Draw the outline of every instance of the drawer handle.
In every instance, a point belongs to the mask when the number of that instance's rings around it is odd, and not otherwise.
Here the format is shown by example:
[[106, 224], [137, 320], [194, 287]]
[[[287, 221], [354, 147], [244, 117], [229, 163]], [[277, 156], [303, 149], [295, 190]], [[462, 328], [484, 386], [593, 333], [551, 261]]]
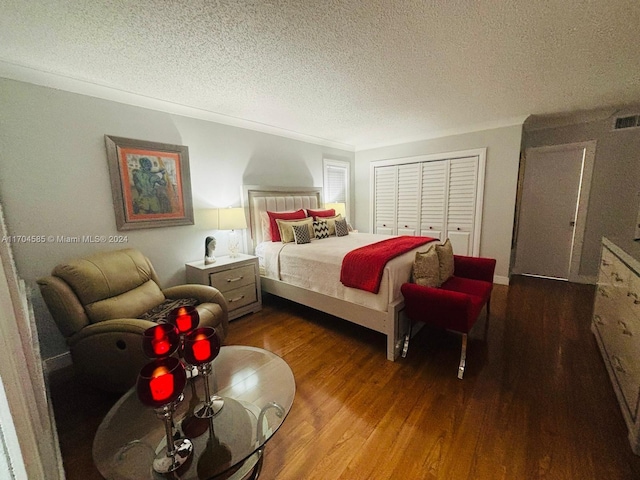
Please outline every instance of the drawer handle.
[[607, 262], [607, 261], [603, 259], [602, 261], [602, 265], [605, 266], [610, 266], [613, 264], [609, 262]]
[[595, 316], [594, 314], [594, 321], [599, 325], [607, 325], [602, 321], [602, 317], [601, 316], [596, 314]]
[[628, 330], [627, 326], [625, 322], [619, 319], [618, 324], [622, 329], [622, 334], [631, 337], [633, 336], [632, 332]]
[[612, 363], [615, 370], [621, 373], [626, 373], [626, 372], [622, 365], [620, 360], [617, 356], [613, 355], [611, 359], [612, 359]]
[[233, 298], [234, 299], [229, 299], [228, 302], [231, 303], [236, 302], [242, 300], [245, 296], [246, 295], [241, 295], [241, 296]]
[[609, 296], [605, 289], [604, 289], [600, 287], [599, 289], [598, 287], [598, 291], [601, 296], [606, 297], [608, 298]]
[[230, 283], [242, 280], [244, 277], [245, 276], [240, 276], [238, 277], [233, 278], [229, 278], [226, 280], [229, 284]]
[[622, 277], [621, 278], [617, 272], [614, 272], [610, 275], [615, 278], [613, 279], [617, 282], [622, 282], [625, 280]]

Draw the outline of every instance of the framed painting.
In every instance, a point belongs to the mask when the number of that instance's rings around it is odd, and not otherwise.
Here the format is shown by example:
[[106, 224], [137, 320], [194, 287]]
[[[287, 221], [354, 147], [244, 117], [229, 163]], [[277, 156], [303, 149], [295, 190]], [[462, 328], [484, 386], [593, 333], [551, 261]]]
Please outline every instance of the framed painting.
[[145, 141], [105, 135], [107, 154], [117, 227], [118, 231], [194, 224], [189, 167], [188, 148], [184, 146]]

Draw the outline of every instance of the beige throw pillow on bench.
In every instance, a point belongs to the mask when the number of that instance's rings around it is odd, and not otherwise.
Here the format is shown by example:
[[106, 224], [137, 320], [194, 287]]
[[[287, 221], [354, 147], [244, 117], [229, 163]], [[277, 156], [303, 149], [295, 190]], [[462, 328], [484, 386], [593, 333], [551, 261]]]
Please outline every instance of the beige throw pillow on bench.
[[454, 256], [451, 243], [448, 237], [447, 240], [441, 245], [436, 245], [436, 249], [438, 256], [439, 261], [440, 277], [440, 285], [441, 285], [454, 275]]
[[412, 273], [412, 282], [422, 286], [433, 287], [438, 287], [441, 285], [440, 280], [440, 266], [437, 252], [434, 244], [430, 244], [428, 249], [424, 252], [416, 252]]
[[439, 287], [453, 275], [454, 271], [454, 260], [452, 247], [448, 237], [444, 244], [430, 244], [425, 252], [416, 252], [415, 258], [412, 271], [412, 282], [422, 286], [435, 287]]

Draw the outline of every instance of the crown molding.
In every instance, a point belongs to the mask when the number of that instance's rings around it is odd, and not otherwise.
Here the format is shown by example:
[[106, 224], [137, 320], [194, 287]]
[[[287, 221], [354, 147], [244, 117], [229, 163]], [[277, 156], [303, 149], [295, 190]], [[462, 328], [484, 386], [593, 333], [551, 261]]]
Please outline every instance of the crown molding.
[[265, 124], [175, 103], [118, 89], [111, 87], [18, 64], [0, 59], [0, 77], [102, 99], [163, 112], [222, 124], [287, 138], [317, 145], [349, 151], [356, 151], [354, 146]]

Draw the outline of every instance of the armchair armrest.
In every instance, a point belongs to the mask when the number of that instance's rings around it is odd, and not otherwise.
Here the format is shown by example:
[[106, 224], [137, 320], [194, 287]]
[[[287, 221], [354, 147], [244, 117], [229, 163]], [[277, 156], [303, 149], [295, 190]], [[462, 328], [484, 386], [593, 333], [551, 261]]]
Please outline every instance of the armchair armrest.
[[[228, 307], [227, 302], [224, 296], [219, 290], [212, 286], [197, 284], [185, 284], [167, 288], [162, 291], [167, 299], [196, 298], [200, 304], [215, 304], [219, 306], [222, 312], [220, 326], [221, 329], [220, 336], [221, 341], [224, 341], [228, 332]], [[212, 317], [216, 317], [220, 314], [214, 310], [210, 312]]]
[[146, 329], [156, 325], [156, 323], [148, 320], [129, 318], [122, 318], [103, 321], [89, 325], [68, 339], [68, 343], [71, 348], [78, 343], [90, 337], [105, 334], [125, 335], [129, 334], [140, 335], [140, 338]]
[[454, 276], [485, 281], [492, 283], [496, 264], [496, 260], [491, 258], [454, 255]]
[[205, 285], [195, 284], [186, 284], [171, 287], [164, 289], [163, 292], [166, 298], [172, 299], [191, 298], [196, 298], [199, 303], [214, 303], [220, 305], [226, 317], [228, 313], [227, 303], [222, 293], [214, 287]]

